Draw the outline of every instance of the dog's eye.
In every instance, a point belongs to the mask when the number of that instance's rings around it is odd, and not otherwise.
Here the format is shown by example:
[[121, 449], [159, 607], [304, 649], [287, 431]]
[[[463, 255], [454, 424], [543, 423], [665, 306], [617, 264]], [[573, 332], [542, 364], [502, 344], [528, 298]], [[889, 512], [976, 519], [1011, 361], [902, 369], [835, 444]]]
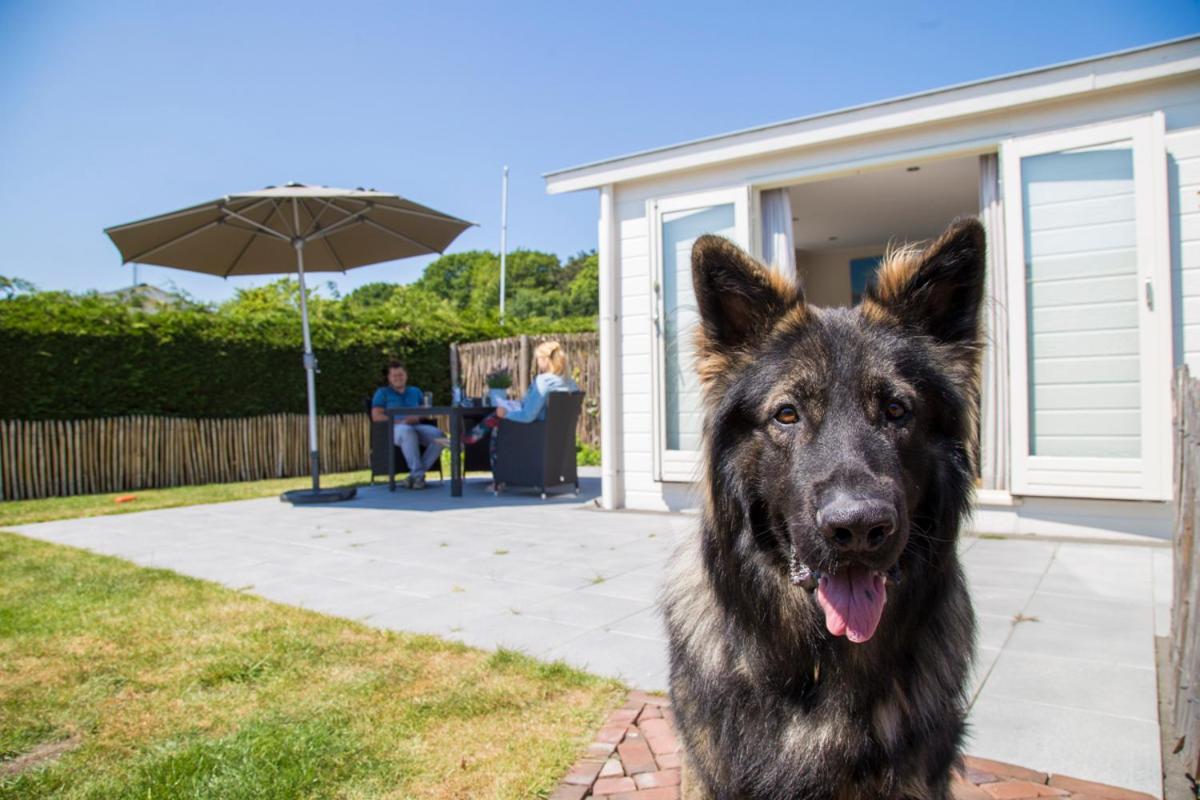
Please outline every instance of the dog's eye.
[[799, 418], [797, 410], [792, 405], [784, 405], [774, 414], [774, 419], [781, 424], [790, 425], [798, 422]]
[[908, 415], [909, 411], [905, 404], [897, 400], [890, 400], [884, 406], [884, 414], [887, 420], [891, 422], [899, 422], [905, 419]]

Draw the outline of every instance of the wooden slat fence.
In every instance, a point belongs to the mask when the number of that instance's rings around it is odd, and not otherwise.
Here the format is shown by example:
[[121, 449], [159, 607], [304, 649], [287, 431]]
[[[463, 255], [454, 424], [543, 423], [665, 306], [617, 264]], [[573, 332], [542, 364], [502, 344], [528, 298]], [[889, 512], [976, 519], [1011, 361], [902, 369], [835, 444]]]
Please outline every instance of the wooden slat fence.
[[[309, 470], [307, 419], [303, 414], [279, 414], [233, 419], [195, 419], [145, 416], [59, 421], [0, 420], [0, 499], [8, 500], [112, 492], [218, 482], [230, 482], [306, 475]], [[322, 472], [339, 472], [363, 469], [369, 465], [369, 422], [365, 413], [319, 417], [318, 430]]]
[[566, 353], [569, 373], [586, 395], [576, 434], [581, 441], [598, 447], [600, 442], [599, 420], [600, 380], [598, 334], [594, 333], [576, 334], [552, 334], [523, 336], [454, 345], [451, 350], [451, 359], [457, 357], [459, 378], [468, 396], [482, 396], [486, 389], [485, 376], [497, 367], [508, 366], [512, 371], [514, 384], [509, 396], [520, 399], [536, 373], [535, 348], [543, 341], [558, 340]]
[[1189, 775], [1200, 775], [1200, 537], [1196, 536], [1200, 519], [1200, 381], [1192, 379], [1186, 366], [1177, 371], [1175, 390], [1175, 459], [1176, 463], [1173, 598], [1167, 683], [1169, 696], [1173, 699], [1173, 718], [1162, 722], [1170, 730], [1168, 740], [1183, 760], [1183, 768]]

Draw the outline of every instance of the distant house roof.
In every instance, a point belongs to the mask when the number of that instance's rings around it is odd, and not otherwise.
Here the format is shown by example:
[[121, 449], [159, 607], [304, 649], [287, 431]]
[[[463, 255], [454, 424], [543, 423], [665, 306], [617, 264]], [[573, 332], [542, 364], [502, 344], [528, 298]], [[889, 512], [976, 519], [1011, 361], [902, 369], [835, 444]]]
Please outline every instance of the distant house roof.
[[128, 287], [104, 293], [102, 296], [114, 298], [131, 304], [148, 313], [154, 313], [165, 308], [184, 305], [187, 301], [179, 295], [150, 284], [141, 283], [134, 286]]
[[1018, 106], [1129, 86], [1200, 71], [1200, 34], [1169, 41], [845, 108], [607, 159], [543, 174], [550, 195], [595, 187], [828, 141], [912, 126]]

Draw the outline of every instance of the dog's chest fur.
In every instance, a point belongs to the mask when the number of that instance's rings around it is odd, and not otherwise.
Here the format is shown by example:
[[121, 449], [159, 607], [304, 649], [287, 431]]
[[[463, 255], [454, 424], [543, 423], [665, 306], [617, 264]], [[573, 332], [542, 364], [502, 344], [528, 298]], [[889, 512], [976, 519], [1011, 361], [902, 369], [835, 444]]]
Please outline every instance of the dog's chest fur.
[[[930, 608], [931, 616], [954, 628], [948, 637], [908, 620], [888, 619], [889, 624], [903, 626], [913, 646], [921, 648], [922, 658], [915, 668], [887, 656], [888, 637], [882, 637], [878, 647], [862, 648], [842, 642], [811, 644], [821, 620], [800, 588], [783, 586], [798, 601], [784, 623], [795, 628], [770, 631], [744, 624], [711, 586], [699, 535], [686, 542], [676, 554], [662, 603], [671, 642], [672, 701], [686, 748], [691, 798], [726, 796], [704, 794], [703, 783], [731, 788], [730, 798], [939, 798], [945, 796], [945, 779], [956, 757], [956, 746], [961, 734], [964, 654], [952, 649], [971, 641], [973, 622], [969, 615], [942, 614]], [[948, 597], [948, 611], [967, 598]]]

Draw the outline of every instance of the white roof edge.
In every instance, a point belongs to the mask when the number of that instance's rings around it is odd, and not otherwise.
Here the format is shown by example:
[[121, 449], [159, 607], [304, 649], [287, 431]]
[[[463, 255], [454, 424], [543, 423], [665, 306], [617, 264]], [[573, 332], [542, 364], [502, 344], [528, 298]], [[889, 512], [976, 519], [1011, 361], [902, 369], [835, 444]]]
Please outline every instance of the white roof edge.
[[[1191, 35], [1171, 40], [957, 84], [696, 139], [544, 173], [549, 195], [577, 191], [647, 176], [779, 150], [830, 139], [973, 114], [1021, 104], [1170, 77], [1200, 70], [1200, 35]], [[961, 94], [987, 87], [995, 102], [970, 104], [970, 108], [960, 108], [957, 102], [938, 113], [919, 115], [922, 119], [898, 119], [870, 126], [870, 131], [843, 131], [834, 136], [811, 135], [818, 130], [841, 131], [841, 124], [866, 113], [881, 118], [890, 108], [900, 118], [915, 116], [903, 113], [934, 97]], [[1081, 68], [1123, 61], [1131, 61], [1125, 73], [1103, 81], [1097, 81], [1098, 74], [1070, 75]], [[1023, 92], [1006, 92], [1004, 84], [1020, 83], [1040, 75], [1049, 79]], [[1047, 92], [1044, 87], [1058, 79], [1065, 84], [1060, 90]], [[760, 140], [774, 136], [774, 146]], [[791, 134], [809, 132], [810, 136], [800, 137]], [[758, 139], [751, 147], [747, 139]], [[1081, 76], [1091, 78], [1080, 83]]]

